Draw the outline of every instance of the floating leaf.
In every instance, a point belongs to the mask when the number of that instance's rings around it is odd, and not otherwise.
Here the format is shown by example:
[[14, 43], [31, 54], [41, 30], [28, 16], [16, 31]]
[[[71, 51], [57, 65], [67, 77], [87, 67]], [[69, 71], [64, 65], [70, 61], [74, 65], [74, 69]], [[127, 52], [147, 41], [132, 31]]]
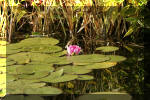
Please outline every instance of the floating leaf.
[[23, 47], [22, 51], [36, 52], [39, 53], [54, 53], [62, 50], [62, 48], [58, 46], [42, 45], [38, 44], [39, 45], [27, 46]]
[[42, 87], [46, 85], [46, 83], [34, 83], [31, 81], [32, 82], [27, 82], [21, 80], [15, 81], [14, 81], [7, 83], [7, 93], [10, 94], [24, 94], [25, 92], [24, 93], [25, 89], [36, 88], [36, 89]]
[[25, 65], [14, 65], [6, 67], [7, 71], [7, 74], [17, 74], [17, 70], [16, 69], [20, 67], [23, 67]]
[[36, 37], [38, 38], [29, 38], [21, 41], [20, 43], [22, 44], [33, 45], [37, 44], [37, 43], [41, 45], [46, 45], [44, 44], [49, 45], [55, 45], [59, 43], [60, 42], [56, 39], [52, 38], [42, 38]]
[[19, 78], [15, 75], [11, 74], [7, 74], [6, 79], [7, 82], [11, 82], [18, 79]]
[[14, 61], [7, 61], [6, 64], [8, 66], [16, 64], [16, 62]]
[[101, 50], [103, 52], [112, 52], [120, 49], [118, 47], [110, 46], [104, 46], [96, 48], [96, 50]]
[[18, 76], [19, 78], [24, 79], [32, 79], [30, 80], [35, 79], [39, 79], [44, 77], [48, 75], [49, 75], [49, 71], [44, 71], [40, 72], [35, 72], [34, 74], [28, 75], [23, 74]]
[[59, 69], [61, 70], [58, 70], [54, 72], [53, 72], [48, 76], [44, 78], [38, 80], [48, 82], [52, 80], [53, 79], [55, 79], [62, 76], [63, 72], [63, 69]]
[[74, 80], [79, 76], [75, 75], [64, 74], [63, 76], [53, 79], [48, 82], [53, 83], [65, 82], [69, 81]]
[[110, 57], [109, 63], [110, 62], [120, 62], [126, 60], [126, 57], [115, 55], [106, 55], [109, 57]]
[[90, 63], [103, 62], [109, 60], [109, 57], [108, 57], [104, 55], [96, 54], [92, 54], [90, 55], [83, 55], [71, 56], [70, 58], [73, 62], [78, 63]]
[[90, 65], [85, 66], [86, 69], [104, 69], [112, 67], [116, 65], [118, 63], [114, 62], [104, 62], [100, 63], [97, 63]]
[[[79, 66], [66, 66], [62, 67], [59, 67], [64, 69], [64, 73], [71, 74], [85, 74], [91, 72], [92, 70], [84, 68], [86, 67]], [[58, 69], [59, 69], [59, 68], [58, 67]]]
[[78, 75], [80, 76], [76, 79], [79, 80], [90, 80], [94, 79], [94, 77], [90, 75]]
[[17, 62], [17, 64], [25, 64], [30, 62], [30, 59], [27, 53], [18, 53], [16, 54], [15, 54], [8, 56], [8, 59], [13, 60]]
[[27, 64], [27, 65], [20, 67], [16, 68], [17, 72], [17, 74], [32, 74], [36, 72], [48, 71], [51, 72], [55, 69], [51, 66], [53, 65], [43, 64], [35, 65]]

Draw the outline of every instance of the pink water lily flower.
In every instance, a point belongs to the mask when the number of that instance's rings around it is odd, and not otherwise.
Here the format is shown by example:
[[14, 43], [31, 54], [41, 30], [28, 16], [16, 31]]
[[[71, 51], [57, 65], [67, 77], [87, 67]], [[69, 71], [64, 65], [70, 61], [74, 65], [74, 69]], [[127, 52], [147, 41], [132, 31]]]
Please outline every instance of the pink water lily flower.
[[69, 56], [73, 55], [75, 52], [75, 54], [79, 54], [81, 49], [82, 48], [76, 45], [71, 45], [68, 47], [67, 45], [67, 51]]

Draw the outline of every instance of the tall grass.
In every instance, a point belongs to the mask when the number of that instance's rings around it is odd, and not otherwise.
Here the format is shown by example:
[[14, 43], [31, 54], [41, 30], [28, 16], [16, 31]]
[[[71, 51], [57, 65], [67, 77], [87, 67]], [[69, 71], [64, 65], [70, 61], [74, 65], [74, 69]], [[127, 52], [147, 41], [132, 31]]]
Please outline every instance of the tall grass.
[[[19, 31], [24, 28], [24, 24], [28, 23], [29, 27], [31, 28], [30, 33], [31, 35], [31, 32], [40, 32], [38, 33], [44, 35], [46, 34], [50, 36], [57, 35], [60, 39], [60, 37], [64, 39], [64, 41], [68, 41], [67, 45], [68, 44], [72, 44], [75, 43], [77, 44], [82, 43], [86, 46], [83, 47], [89, 51], [87, 47], [90, 45], [96, 45], [96, 40], [100, 41], [101, 40], [107, 40], [107, 38], [115, 37], [117, 40], [121, 40], [125, 37], [131, 35], [131, 32], [132, 33], [136, 32], [137, 28], [142, 26], [141, 18], [139, 18], [140, 8], [139, 6], [144, 5], [145, 5], [147, 1], [145, 0], [140, 1], [138, 0], [31, 0], [26, 0], [26, 3], [21, 3], [24, 1], [20, 0], [7, 0], [5, 1], [0, 1], [5, 4], [5, 10], [6, 18], [4, 17], [0, 17], [3, 22], [1, 21], [1, 28], [3, 29], [3, 33], [7, 33], [8, 35], [8, 41], [11, 42], [12, 38], [12, 36], [16, 37], [16, 31]], [[136, 21], [133, 22], [134, 17], [140, 19], [137, 19], [140, 25], [141, 26], [137, 25]], [[1, 16], [4, 16], [4, 11], [2, 11]], [[128, 10], [133, 10], [135, 9], [135, 14], [134, 12]], [[134, 9], [131, 9], [131, 3], [133, 8]], [[4, 8], [4, 5], [1, 6]]]

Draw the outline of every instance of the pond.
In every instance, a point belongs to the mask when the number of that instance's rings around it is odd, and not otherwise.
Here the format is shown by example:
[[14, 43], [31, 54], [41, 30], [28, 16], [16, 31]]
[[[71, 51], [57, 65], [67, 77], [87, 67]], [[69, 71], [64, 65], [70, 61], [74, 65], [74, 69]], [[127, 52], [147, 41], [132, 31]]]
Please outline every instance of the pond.
[[[143, 88], [144, 75], [144, 71], [143, 66], [144, 66], [143, 57], [144, 48], [140, 46], [134, 44], [119, 46], [105, 46], [97, 47], [94, 54], [84, 54], [84, 53], [77, 55], [67, 56], [67, 51], [62, 48], [63, 47], [58, 46], [59, 40], [52, 38], [42, 38], [36, 37], [38, 38], [31, 38], [25, 39], [17, 43], [7, 45], [7, 56], [1, 55], [1, 62], [7, 61], [6, 65], [1, 63], [1, 68], [6, 68], [6, 90], [8, 95], [3, 99], [8, 100], [12, 100], [13, 97], [16, 100], [35, 100], [33, 99], [40, 100], [85, 100], [91, 100], [92, 96], [94, 96], [95, 100], [105, 99], [112, 100], [112, 99], [117, 100], [116, 98], [121, 98], [118, 96], [124, 96], [125, 100], [131, 100], [132, 94], [143, 94], [142, 88]], [[8, 94], [21, 94], [19, 95], [10, 95]], [[51, 97], [47, 96], [51, 93]], [[111, 94], [111, 97], [108, 95], [105, 94]], [[89, 96], [84, 94], [90, 94]], [[102, 95], [98, 95], [96, 94], [104, 94]], [[113, 95], [117, 93], [119, 95]], [[35, 94], [31, 96], [30, 94]]]

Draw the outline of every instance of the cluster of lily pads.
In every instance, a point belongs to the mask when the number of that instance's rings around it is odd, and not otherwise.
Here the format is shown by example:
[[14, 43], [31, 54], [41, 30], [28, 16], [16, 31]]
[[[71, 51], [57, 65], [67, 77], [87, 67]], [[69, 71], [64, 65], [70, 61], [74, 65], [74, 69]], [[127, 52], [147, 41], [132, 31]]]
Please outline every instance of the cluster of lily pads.
[[100, 69], [109, 68], [116, 65], [118, 61], [119, 62], [124, 61], [126, 58], [122, 56], [114, 55], [91, 54], [86, 55], [66, 56], [66, 51], [64, 51], [61, 47], [56, 45], [60, 42], [56, 39], [52, 38], [41, 38], [37, 37], [39, 38], [30, 38], [20, 41], [22, 42], [7, 45], [7, 73], [7, 94], [52, 94], [57, 95], [55, 94], [60, 94], [63, 92], [62, 90], [52, 86], [49, 84], [64, 82], [75, 80], [91, 80], [95, 78], [87, 73], [91, 73], [93, 69]]

